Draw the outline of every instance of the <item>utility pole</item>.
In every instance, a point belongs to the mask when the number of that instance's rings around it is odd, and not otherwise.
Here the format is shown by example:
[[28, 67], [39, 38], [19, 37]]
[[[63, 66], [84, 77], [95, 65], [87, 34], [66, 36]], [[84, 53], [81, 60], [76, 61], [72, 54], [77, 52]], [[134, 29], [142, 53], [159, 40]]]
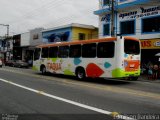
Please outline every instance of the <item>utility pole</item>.
[[8, 39], [9, 35], [9, 25], [7, 24], [0, 24], [2, 26], [6, 26], [7, 28], [7, 34], [6, 34]]
[[7, 26], [7, 37], [9, 37], [9, 25], [5, 25]]
[[114, 0], [111, 0], [111, 36], [114, 37], [115, 36], [115, 32], [114, 29], [115, 31], [115, 26], [114, 21], [115, 23], [115, 17], [114, 12], [115, 14], [114, 4]]

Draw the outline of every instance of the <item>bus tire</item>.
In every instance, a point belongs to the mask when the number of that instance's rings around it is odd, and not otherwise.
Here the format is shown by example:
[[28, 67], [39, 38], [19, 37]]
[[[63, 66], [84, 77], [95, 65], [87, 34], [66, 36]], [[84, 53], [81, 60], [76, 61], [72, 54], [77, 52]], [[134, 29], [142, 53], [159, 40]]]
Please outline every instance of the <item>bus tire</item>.
[[43, 64], [43, 66], [41, 66], [41, 71], [42, 75], [46, 74], [46, 68]]
[[85, 70], [81, 67], [79, 68], [77, 68], [76, 71], [76, 77], [80, 80], [84, 79], [86, 77]]

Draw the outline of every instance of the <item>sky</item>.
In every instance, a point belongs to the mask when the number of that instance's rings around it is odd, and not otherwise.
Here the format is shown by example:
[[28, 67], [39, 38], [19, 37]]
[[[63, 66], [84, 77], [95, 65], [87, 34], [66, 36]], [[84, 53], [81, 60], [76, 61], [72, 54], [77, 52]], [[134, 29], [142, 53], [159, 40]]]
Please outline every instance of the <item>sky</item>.
[[[9, 34], [12, 35], [18, 34], [22, 33], [27, 32], [32, 29], [42, 27], [46, 29], [52, 28], [54, 27], [61, 26], [72, 23], [77, 23], [91, 25], [98, 27], [98, 16], [93, 14], [94, 10], [98, 10], [98, 1], [100, 0], [0, 0], [0, 24], [10, 25], [9, 26]], [[5, 26], [0, 25], [0, 36], [5, 36], [7, 32], [7, 27]]]

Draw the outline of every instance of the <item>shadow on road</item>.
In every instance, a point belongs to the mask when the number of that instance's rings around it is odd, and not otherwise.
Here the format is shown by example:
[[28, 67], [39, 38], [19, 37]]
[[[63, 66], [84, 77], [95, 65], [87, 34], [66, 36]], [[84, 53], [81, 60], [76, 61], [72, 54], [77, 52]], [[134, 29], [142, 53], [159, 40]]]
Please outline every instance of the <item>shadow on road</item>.
[[57, 74], [47, 73], [44, 75], [43, 75], [40, 73], [36, 73], [37, 75], [46, 76], [55, 77], [60, 78], [64, 78], [70, 81], [74, 80], [75, 81], [82, 81], [88, 83], [92, 83], [101, 84], [106, 85], [104, 84], [109, 85], [127, 85], [133, 83], [130, 81], [118, 79], [104, 78], [86, 78], [82, 80], [77, 79], [75, 76], [69, 76], [61, 74]]

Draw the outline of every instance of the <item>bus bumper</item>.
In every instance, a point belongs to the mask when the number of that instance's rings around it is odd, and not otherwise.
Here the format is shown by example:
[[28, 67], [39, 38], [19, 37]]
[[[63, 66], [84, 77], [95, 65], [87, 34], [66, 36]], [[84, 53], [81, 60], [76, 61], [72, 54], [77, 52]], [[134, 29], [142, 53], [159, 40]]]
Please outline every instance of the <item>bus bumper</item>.
[[133, 71], [128, 72], [127, 70], [127, 72], [121, 69], [116, 69], [112, 71], [112, 77], [115, 78], [121, 78], [134, 77], [139, 77], [140, 75], [140, 70], [134, 71]]

